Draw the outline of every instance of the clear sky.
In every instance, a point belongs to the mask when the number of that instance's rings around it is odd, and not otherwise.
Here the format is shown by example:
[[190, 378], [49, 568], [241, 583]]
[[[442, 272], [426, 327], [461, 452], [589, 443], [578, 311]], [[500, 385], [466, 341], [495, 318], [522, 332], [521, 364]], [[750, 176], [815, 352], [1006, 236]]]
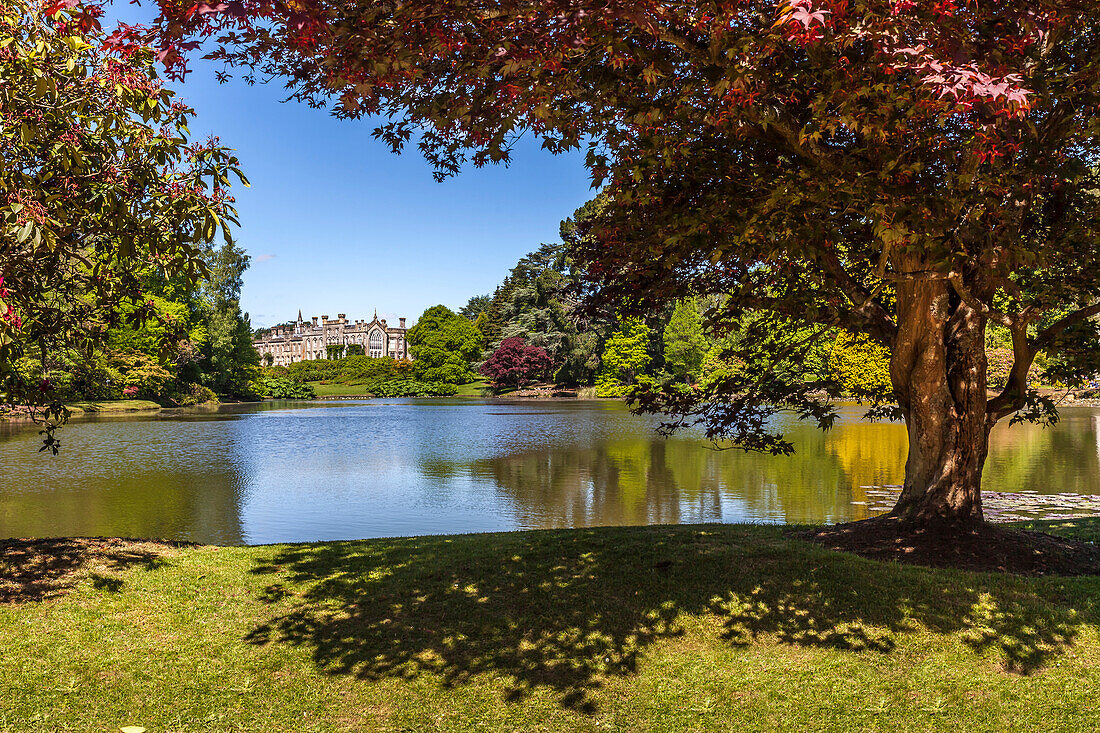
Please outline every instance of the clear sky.
[[539, 149], [538, 140], [525, 139], [515, 152], [510, 167], [470, 168], [440, 184], [414, 147], [398, 157], [370, 136], [371, 121], [338, 121], [327, 112], [292, 102], [285, 103], [280, 81], [249, 87], [238, 79], [219, 85], [210, 67], [197, 62], [185, 83], [168, 83], [198, 114], [190, 126], [196, 140], [214, 133], [228, 146], [236, 149], [252, 188], [235, 187], [241, 221], [238, 242], [253, 258], [245, 278], [241, 304], [256, 328], [295, 318], [300, 307], [304, 316], [345, 313], [351, 318], [371, 318], [376, 307], [380, 318], [408, 317], [410, 326], [425, 308], [440, 303], [458, 309], [473, 295], [492, 291], [519, 258], [543, 242], [558, 241], [558, 224], [593, 195], [581, 151], [555, 157]]

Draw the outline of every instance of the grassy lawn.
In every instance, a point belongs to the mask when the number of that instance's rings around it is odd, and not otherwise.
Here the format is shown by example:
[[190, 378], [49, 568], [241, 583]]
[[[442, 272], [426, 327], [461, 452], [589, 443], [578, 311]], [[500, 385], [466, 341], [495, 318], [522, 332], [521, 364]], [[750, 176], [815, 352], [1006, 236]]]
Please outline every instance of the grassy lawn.
[[75, 402], [67, 406], [74, 414], [89, 413], [100, 413], [129, 412], [149, 410], [158, 410], [162, 407], [155, 402], [147, 400], [134, 400], [119, 400], [87, 401]]
[[[0, 730], [116, 731], [125, 724], [155, 731], [422, 731], [1087, 730], [1100, 726], [1100, 578], [1027, 578], [933, 570], [863, 560], [788, 539], [778, 526], [705, 525], [556, 531], [229, 548], [59, 541], [48, 547], [50, 561], [23, 556], [17, 544], [0, 549]], [[1053, 531], [1097, 537], [1097, 523], [1062, 522]]]
[[458, 386], [458, 390], [455, 396], [464, 397], [482, 397], [484, 390], [488, 389], [490, 382], [486, 379], [480, 378], [475, 381], [468, 384]]

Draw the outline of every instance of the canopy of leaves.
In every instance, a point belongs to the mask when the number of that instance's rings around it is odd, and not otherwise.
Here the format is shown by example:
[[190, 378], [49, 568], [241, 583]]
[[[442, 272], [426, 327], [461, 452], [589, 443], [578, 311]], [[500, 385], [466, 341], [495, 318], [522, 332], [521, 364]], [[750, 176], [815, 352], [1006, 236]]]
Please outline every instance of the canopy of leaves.
[[[567, 3], [552, 0], [381, 2], [227, 0], [196, 13], [164, 0], [156, 32], [164, 44], [185, 42], [204, 32], [220, 38], [214, 57], [286, 79], [297, 97], [317, 103], [335, 102], [339, 115], [380, 115], [377, 136], [398, 151], [413, 140], [444, 177], [465, 164], [506, 161], [517, 136], [532, 130], [552, 152], [586, 145], [594, 181], [606, 184], [606, 205], [582, 230], [572, 254], [587, 275], [591, 298], [640, 312], [691, 293], [729, 295], [708, 317], [718, 336], [754, 317], [762, 335], [741, 376], [693, 395], [653, 394], [643, 405], [707, 421], [713, 434], [737, 440], [755, 433], [769, 410], [789, 410], [827, 426], [834, 414], [816, 397], [835, 393], [828, 384], [813, 392], [779, 374], [839, 326], [889, 346], [898, 365], [892, 396], [906, 412], [936, 385], [907, 383], [919, 360], [917, 346], [997, 323], [1012, 332], [1014, 367], [1003, 391], [983, 407], [993, 421], [1029, 403], [1026, 373], [1039, 352], [1061, 352], [1060, 377], [1078, 381], [1097, 365], [1097, 327], [1088, 318], [1100, 312], [1100, 203], [1097, 198], [1100, 144], [1100, 14], [1085, 0], [749, 0], [678, 2], [639, 0]], [[940, 383], [969, 370], [941, 369]], [[984, 370], [972, 372], [984, 395]], [[794, 327], [768, 332], [767, 321]], [[770, 438], [756, 447], [785, 448]], [[937, 305], [898, 308], [924, 299]]]
[[511, 337], [503, 340], [500, 345], [479, 369], [480, 373], [492, 379], [495, 384], [502, 386], [518, 386], [545, 378], [551, 370], [553, 363], [546, 350], [540, 347], [528, 345], [523, 337]]
[[461, 384], [471, 381], [475, 377], [469, 365], [480, 355], [482, 335], [469, 320], [455, 313], [443, 305], [437, 305], [426, 310], [406, 335], [410, 352], [414, 358], [413, 369], [415, 376], [421, 381]]

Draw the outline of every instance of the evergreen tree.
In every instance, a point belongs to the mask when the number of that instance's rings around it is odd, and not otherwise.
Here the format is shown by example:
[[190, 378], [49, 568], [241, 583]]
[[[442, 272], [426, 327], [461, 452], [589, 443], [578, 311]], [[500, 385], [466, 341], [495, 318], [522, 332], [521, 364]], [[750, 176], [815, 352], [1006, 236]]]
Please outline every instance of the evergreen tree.
[[643, 373], [650, 363], [651, 357], [647, 349], [650, 337], [650, 332], [643, 318], [629, 317], [621, 320], [617, 329], [607, 341], [601, 359], [601, 365], [596, 378], [597, 395], [603, 397], [624, 395], [639, 375]]
[[694, 298], [686, 298], [677, 302], [675, 309], [663, 333], [665, 364], [665, 369], [677, 379], [692, 382], [698, 378], [707, 348], [707, 343], [698, 306]]
[[492, 301], [492, 295], [488, 294], [472, 296], [468, 301], [467, 304], [460, 309], [459, 314], [472, 321], [476, 321], [489, 307]]

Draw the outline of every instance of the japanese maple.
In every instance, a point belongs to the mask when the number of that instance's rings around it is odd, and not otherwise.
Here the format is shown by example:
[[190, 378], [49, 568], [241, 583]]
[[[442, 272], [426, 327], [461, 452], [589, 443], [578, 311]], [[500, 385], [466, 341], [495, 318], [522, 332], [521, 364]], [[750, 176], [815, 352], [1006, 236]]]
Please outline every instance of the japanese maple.
[[479, 372], [493, 380], [498, 386], [521, 386], [547, 377], [553, 364], [546, 350], [540, 347], [528, 345], [525, 338], [517, 336], [503, 339], [500, 345], [480, 367]]

